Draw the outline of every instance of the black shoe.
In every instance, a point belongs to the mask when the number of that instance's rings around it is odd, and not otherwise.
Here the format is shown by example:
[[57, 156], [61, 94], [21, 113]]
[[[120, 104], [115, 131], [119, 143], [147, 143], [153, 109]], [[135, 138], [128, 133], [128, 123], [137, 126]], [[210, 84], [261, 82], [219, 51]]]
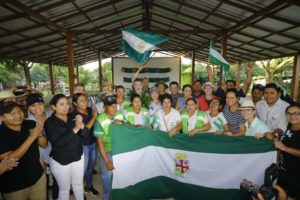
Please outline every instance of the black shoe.
[[84, 186], [84, 191], [85, 193], [89, 193], [91, 196], [95, 196], [99, 194], [99, 192], [93, 188], [93, 186], [89, 188], [85, 187]]
[[97, 174], [97, 172], [94, 168], [92, 171], [93, 174]]
[[84, 200], [87, 200], [87, 198], [84, 194]]

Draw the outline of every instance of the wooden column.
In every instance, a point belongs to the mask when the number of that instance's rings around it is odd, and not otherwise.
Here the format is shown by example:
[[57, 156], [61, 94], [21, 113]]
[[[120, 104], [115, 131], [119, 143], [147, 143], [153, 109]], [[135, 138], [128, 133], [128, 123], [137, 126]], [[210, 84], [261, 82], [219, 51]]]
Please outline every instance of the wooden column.
[[50, 82], [51, 94], [54, 95], [55, 93], [55, 86], [54, 79], [53, 68], [53, 64], [51, 61], [49, 64], [49, 68]]
[[[227, 33], [224, 33], [222, 37], [221, 52], [222, 55], [225, 60], [227, 59]], [[220, 71], [220, 75], [219, 80], [220, 84], [222, 84], [223, 72], [223, 67], [221, 67]]]
[[74, 66], [73, 59], [73, 51], [72, 38], [72, 34], [68, 32], [67, 35], [67, 48], [68, 62], [68, 66], [69, 82], [69, 89], [70, 95], [73, 95], [74, 91], [74, 69], [73, 64]]
[[193, 50], [192, 53], [192, 84], [195, 80], [195, 50]]
[[79, 66], [76, 66], [76, 75], [77, 83], [80, 83], [79, 74]]
[[102, 66], [102, 53], [99, 49], [98, 56], [98, 61], [99, 67], [98, 65], [99, 69], [98, 71], [99, 73], [99, 87], [100, 91], [103, 83]]
[[294, 58], [293, 73], [292, 83], [291, 96], [293, 100], [297, 102], [298, 95], [299, 89], [299, 81], [300, 65], [300, 55], [296, 55]]

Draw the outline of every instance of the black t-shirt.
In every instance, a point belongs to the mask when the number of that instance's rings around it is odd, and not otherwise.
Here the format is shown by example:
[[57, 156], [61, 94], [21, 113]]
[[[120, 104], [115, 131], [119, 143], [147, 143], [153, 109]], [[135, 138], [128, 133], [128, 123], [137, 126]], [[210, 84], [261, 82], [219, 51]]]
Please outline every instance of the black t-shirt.
[[72, 118], [69, 115], [67, 123], [55, 116], [53, 113], [52, 116], [48, 118], [45, 122], [44, 126], [45, 132], [49, 141], [50, 141], [52, 146], [52, 150], [50, 156], [51, 157], [62, 165], [66, 165], [72, 162], [80, 160], [83, 153], [82, 139], [81, 130], [76, 134], [72, 131], [75, 124]]
[[[90, 145], [95, 143], [96, 141], [96, 139], [93, 134], [93, 131], [94, 129], [92, 125], [91, 129], [85, 128], [82, 130], [81, 131], [83, 136], [82, 143], [84, 145]], [[87, 113], [89, 113], [86, 115], [79, 112], [75, 109], [72, 113], [69, 114], [69, 116], [71, 119], [75, 119], [76, 115], [81, 115], [83, 118], [83, 123], [86, 125], [92, 118], [93, 113], [91, 112], [93, 111], [92, 108], [88, 107], [87, 109]]]
[[[40, 156], [39, 155], [38, 143], [36, 139], [23, 156], [19, 159], [19, 165], [10, 171], [6, 172], [0, 176], [0, 180], [1, 192], [6, 193], [14, 192], [28, 187], [32, 186], [39, 180], [43, 173], [43, 169], [39, 160]], [[28, 137], [30, 133], [29, 131], [35, 127], [35, 122], [30, 120], [23, 120], [22, 127], [20, 132], [9, 129], [3, 122], [0, 126], [0, 154], [1, 154], [18, 149], [24, 142]]]
[[[292, 176], [300, 178], [300, 157], [295, 156], [285, 152], [283, 152], [281, 153], [280, 162], [280, 166], [281, 170], [286, 171], [287, 173], [292, 175]], [[282, 143], [288, 147], [293, 148], [300, 150], [300, 130], [294, 131], [295, 130], [291, 130], [291, 124], [289, 124], [286, 131], [285, 132], [281, 137], [281, 139]]]

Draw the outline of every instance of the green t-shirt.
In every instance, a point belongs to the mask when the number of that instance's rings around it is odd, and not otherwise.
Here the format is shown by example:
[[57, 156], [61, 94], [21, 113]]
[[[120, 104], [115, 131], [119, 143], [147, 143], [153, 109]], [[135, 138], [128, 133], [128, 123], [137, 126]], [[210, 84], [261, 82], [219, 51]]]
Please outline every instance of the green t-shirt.
[[116, 118], [117, 119], [123, 121], [124, 121], [124, 118], [122, 114], [118, 111], [117, 111], [114, 118], [112, 119], [108, 118], [106, 114], [105, 113], [101, 113], [96, 119], [94, 125], [94, 135], [96, 138], [101, 137], [103, 138], [103, 142], [106, 152], [111, 152], [111, 141], [109, 129], [110, 126]]

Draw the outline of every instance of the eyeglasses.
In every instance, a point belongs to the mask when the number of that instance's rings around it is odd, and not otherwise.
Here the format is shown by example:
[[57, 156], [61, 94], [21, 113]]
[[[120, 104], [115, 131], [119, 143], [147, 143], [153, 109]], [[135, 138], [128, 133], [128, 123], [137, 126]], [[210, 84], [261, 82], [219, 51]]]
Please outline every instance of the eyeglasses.
[[285, 114], [290, 117], [294, 115], [298, 117], [300, 116], [300, 112], [296, 112], [292, 113], [288, 112]]

